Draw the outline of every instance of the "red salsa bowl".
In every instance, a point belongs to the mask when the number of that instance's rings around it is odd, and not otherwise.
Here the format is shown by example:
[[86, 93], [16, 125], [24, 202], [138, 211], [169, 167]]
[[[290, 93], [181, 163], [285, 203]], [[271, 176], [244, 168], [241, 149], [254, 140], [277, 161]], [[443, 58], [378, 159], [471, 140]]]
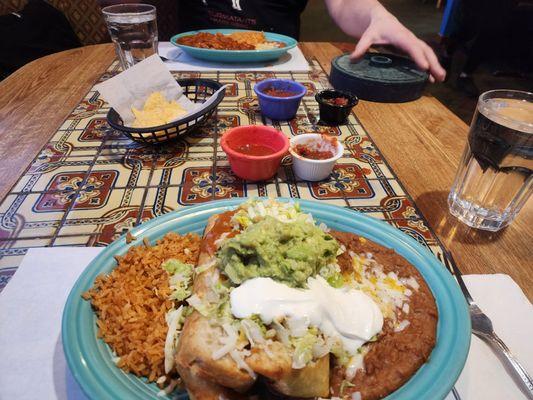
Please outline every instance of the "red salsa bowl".
[[222, 136], [221, 143], [221, 147], [227, 155], [232, 171], [240, 178], [252, 181], [256, 181], [267, 180], [273, 177], [276, 173], [283, 157], [287, 153], [289, 146], [289, 140], [283, 133], [270, 126], [264, 126], [251, 125], [233, 128], [229, 130]]

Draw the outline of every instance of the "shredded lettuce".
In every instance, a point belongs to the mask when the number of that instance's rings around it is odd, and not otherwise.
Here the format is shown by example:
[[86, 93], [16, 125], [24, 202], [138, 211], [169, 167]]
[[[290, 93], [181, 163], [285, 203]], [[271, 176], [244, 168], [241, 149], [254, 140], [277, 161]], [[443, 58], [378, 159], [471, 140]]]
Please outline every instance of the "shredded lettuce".
[[344, 395], [344, 391], [349, 387], [353, 387], [356, 385], [351, 382], [347, 380], [343, 380], [340, 386], [339, 390], [339, 394], [342, 396]]
[[318, 339], [315, 331], [309, 329], [307, 333], [303, 336], [298, 338], [291, 338], [292, 343], [294, 347], [294, 351], [293, 355], [292, 366], [295, 369], [300, 369], [305, 367], [309, 362], [313, 360], [313, 347]]
[[255, 199], [251, 199], [239, 207], [239, 209], [232, 219], [233, 223], [238, 225], [242, 228], [245, 229], [254, 222], [257, 222], [267, 216], [270, 216], [275, 218], [282, 222], [293, 222], [299, 219], [306, 220], [307, 222], [314, 223], [314, 222], [310, 214], [303, 213], [299, 203], [291, 202], [280, 202], [273, 199], [263, 200]]
[[251, 346], [251, 347], [255, 347], [256, 345], [265, 343], [265, 333], [262, 331], [260, 326], [252, 320], [247, 318], [240, 321], [240, 330], [243, 334], [243, 335]]
[[349, 352], [345, 350], [341, 340], [337, 340], [332, 344], [331, 349], [331, 353], [336, 357], [338, 364], [346, 367], [349, 363], [351, 358], [351, 356]]
[[319, 275], [327, 281], [329, 285], [335, 288], [339, 288], [345, 286], [345, 281], [341, 273], [340, 268], [338, 264], [330, 264], [321, 268], [319, 271]]
[[261, 319], [259, 315], [255, 314], [253, 314], [249, 319], [257, 325], [260, 329], [263, 336], [266, 335], [267, 330], [268, 330], [266, 326]]
[[166, 270], [171, 276], [169, 282], [170, 287], [172, 291], [170, 299], [179, 301], [180, 302], [188, 298], [192, 293], [192, 281], [194, 270], [194, 265], [184, 263], [176, 259], [169, 259], [162, 263], [162, 268]]
[[341, 274], [339, 273], [334, 273], [334, 274], [326, 278], [326, 280], [330, 286], [334, 287], [335, 288], [339, 288], [343, 286], [344, 286], [344, 280]]
[[216, 281], [212, 288], [217, 294], [223, 297], [228, 297], [230, 292], [230, 288], [228, 283], [220, 281]]
[[170, 299], [179, 301], [180, 302], [188, 298], [192, 293], [191, 289], [186, 287], [177, 287], [170, 296]]
[[192, 276], [193, 270], [194, 270], [194, 266], [190, 264], [184, 263], [177, 259], [171, 258], [173, 259], [169, 259], [162, 263], [162, 268], [166, 270], [171, 275], [177, 274], [181, 274], [185, 276]]
[[171, 309], [166, 315], [166, 320], [168, 328], [167, 334], [165, 342], [164, 353], [164, 363], [165, 373], [167, 374], [171, 371], [174, 366], [174, 357], [176, 353], [177, 344], [179, 337], [180, 332], [182, 325], [182, 315], [184, 310], [184, 306], [180, 306], [177, 310]]
[[224, 321], [228, 322], [234, 320], [233, 314], [231, 312], [231, 308], [229, 300], [223, 300], [218, 306], [215, 311], [215, 315], [220, 321]]
[[212, 308], [209, 303], [203, 302], [200, 298], [200, 297], [195, 294], [194, 294], [188, 298], [187, 301], [192, 308], [193, 308], [202, 315], [202, 316], [207, 317], [211, 314], [212, 310]]
[[309, 327], [310, 321], [308, 317], [296, 317], [286, 318], [286, 324], [290, 332], [291, 336], [296, 337], [300, 337], [304, 336], [307, 332]]

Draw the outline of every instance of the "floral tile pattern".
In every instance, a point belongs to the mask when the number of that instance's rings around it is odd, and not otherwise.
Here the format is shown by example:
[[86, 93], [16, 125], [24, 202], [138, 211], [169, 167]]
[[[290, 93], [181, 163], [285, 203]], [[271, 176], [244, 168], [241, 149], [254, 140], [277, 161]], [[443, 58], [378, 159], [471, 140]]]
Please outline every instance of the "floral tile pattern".
[[112, 170], [107, 171], [93, 171], [85, 178], [83, 172], [79, 173], [75, 172], [58, 174], [53, 177], [45, 192], [38, 199], [33, 208], [33, 212], [45, 212], [57, 210], [66, 210], [72, 201], [76, 199], [73, 209], [82, 209], [99, 208], [106, 204], [110, 191], [114, 184], [117, 177], [117, 172]]
[[206, 201], [232, 198], [237, 197], [246, 197], [244, 182], [238, 177], [233, 174], [229, 167], [219, 167], [214, 170], [210, 167], [203, 167], [197, 168], [193, 167], [184, 169], [182, 180], [183, 184], [179, 191], [178, 204], [183, 205], [191, 205], [201, 203]]
[[[230, 85], [214, 116], [206, 124], [189, 135], [160, 146], [149, 146], [136, 143], [109, 127], [105, 117], [110, 108], [93, 88], [75, 108], [32, 162], [8, 195], [0, 203], [0, 290], [6, 285], [29, 248], [45, 246], [105, 246], [136, 225], [173, 210], [209, 201], [239, 197], [287, 197], [326, 202], [351, 209], [387, 221], [427, 247], [436, 254], [442, 253], [438, 242], [415, 205], [396, 178], [394, 174], [355, 115], [351, 114], [345, 124], [337, 127], [324, 126], [319, 119], [318, 106], [314, 99], [315, 93], [329, 86], [327, 74], [313, 61], [310, 73], [230, 72], [174, 72], [176, 78], [210, 78]], [[344, 144], [345, 152], [328, 178], [319, 182], [304, 182], [294, 174], [291, 157], [285, 157], [277, 175], [267, 182], [248, 182], [232, 174], [226, 155], [220, 147], [220, 137], [230, 128], [249, 124], [265, 124], [274, 126], [289, 137], [316, 132], [336, 137]], [[272, 121], [262, 116], [253, 87], [259, 81], [275, 76], [300, 81], [308, 89], [295, 118], [290, 121]], [[102, 81], [118, 73], [117, 62], [98, 81]]]

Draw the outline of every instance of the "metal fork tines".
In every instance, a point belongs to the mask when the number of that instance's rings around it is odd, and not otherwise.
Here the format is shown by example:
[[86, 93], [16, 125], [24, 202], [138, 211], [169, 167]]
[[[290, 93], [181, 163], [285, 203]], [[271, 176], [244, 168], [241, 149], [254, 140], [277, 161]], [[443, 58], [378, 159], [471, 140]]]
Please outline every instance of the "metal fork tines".
[[533, 382], [530, 376], [525, 369], [511, 353], [509, 349], [501, 339], [494, 332], [492, 323], [489, 317], [483, 313], [470, 294], [462, 278], [461, 273], [450, 252], [446, 251], [443, 259], [444, 263], [453, 273], [467, 301], [471, 318], [472, 332], [481, 339], [488, 343], [491, 347], [507, 366], [508, 371], [519, 386], [528, 399], [533, 399]]

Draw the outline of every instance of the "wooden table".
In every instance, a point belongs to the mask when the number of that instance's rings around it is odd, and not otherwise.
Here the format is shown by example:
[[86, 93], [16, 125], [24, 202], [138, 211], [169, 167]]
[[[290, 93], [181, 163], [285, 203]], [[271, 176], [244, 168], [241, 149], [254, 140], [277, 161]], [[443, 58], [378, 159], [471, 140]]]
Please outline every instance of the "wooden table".
[[[386, 158], [442, 242], [452, 253], [464, 273], [508, 273], [522, 288], [531, 301], [533, 294], [533, 201], [528, 203], [510, 227], [498, 233], [485, 232], [468, 228], [449, 214], [446, 200], [466, 139], [468, 128], [463, 122], [434, 98], [425, 95], [419, 100], [404, 104], [381, 104], [361, 101], [356, 109], [356, 114]], [[18, 178], [68, 114], [110, 64], [115, 56], [112, 44], [104, 44], [76, 49], [48, 56], [26, 65], [0, 84], [0, 160], [0, 199], [5, 197]], [[314, 56], [329, 73], [331, 59], [347, 48], [347, 44], [319, 43], [302, 43], [301, 47], [305, 54]]]

